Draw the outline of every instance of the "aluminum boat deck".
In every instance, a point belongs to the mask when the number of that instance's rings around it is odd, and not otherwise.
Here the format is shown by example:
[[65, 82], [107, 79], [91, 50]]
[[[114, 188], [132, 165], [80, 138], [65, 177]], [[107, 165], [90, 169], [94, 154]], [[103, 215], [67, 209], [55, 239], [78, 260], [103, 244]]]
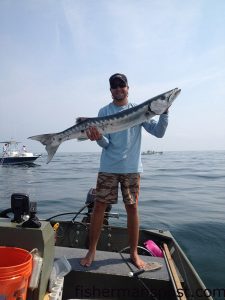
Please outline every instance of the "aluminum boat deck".
[[[144, 261], [149, 262], [159, 262], [162, 266], [162, 268], [154, 271], [147, 271], [136, 277], [130, 277], [129, 274], [131, 270], [119, 253], [115, 252], [101, 251], [97, 251], [95, 260], [90, 267], [84, 267], [80, 265], [80, 259], [86, 255], [87, 250], [83, 249], [63, 247], [56, 247], [55, 259], [64, 256], [65, 256], [72, 266], [72, 270], [65, 278], [63, 294], [63, 299], [83, 299], [87, 298], [92, 299], [146, 299], [176, 299], [175, 294], [171, 285], [170, 277], [164, 259], [162, 258], [147, 256], [141, 256]], [[131, 262], [129, 258], [129, 254], [123, 254], [126, 260], [131, 267], [133, 272], [138, 270]], [[151, 296], [144, 286], [145, 285], [152, 291]]]

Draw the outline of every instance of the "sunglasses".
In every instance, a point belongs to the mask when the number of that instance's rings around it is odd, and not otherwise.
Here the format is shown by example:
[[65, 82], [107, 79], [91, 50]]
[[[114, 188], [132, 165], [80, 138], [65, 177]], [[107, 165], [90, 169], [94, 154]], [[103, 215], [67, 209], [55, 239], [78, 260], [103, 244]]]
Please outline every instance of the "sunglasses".
[[112, 83], [111, 86], [112, 89], [115, 89], [119, 87], [120, 88], [125, 88], [127, 86], [126, 83], [122, 82], [120, 83]]

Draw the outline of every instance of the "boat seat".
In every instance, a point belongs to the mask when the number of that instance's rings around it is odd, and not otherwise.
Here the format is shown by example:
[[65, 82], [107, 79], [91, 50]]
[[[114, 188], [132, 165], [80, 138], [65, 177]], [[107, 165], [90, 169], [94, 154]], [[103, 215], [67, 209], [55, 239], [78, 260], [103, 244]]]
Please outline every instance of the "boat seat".
[[[115, 252], [99, 251], [96, 252], [95, 260], [90, 267], [84, 267], [80, 265], [80, 260], [87, 254], [87, 249], [70, 248], [62, 247], [56, 247], [55, 254], [55, 258], [58, 258], [62, 256], [66, 257], [70, 263], [72, 267], [72, 271], [82, 272], [86, 272], [100, 274], [107, 274], [121, 276], [130, 276], [127, 274], [131, 271], [121, 257], [120, 254]], [[141, 274], [140, 278], [154, 279], [159, 280], [168, 281], [170, 280], [169, 275], [165, 262], [163, 258], [148, 256], [141, 256], [142, 259], [147, 262], [158, 262], [162, 264], [162, 268], [154, 271], [147, 271]], [[130, 264], [134, 272], [139, 270], [131, 263], [129, 258], [129, 254], [122, 254], [127, 260]]]
[[[129, 278], [130, 269], [118, 252], [97, 251], [96, 253], [95, 260], [90, 267], [84, 267], [80, 265], [80, 260], [87, 254], [87, 249], [60, 247], [55, 246], [55, 259], [65, 256], [71, 264], [72, 270], [65, 278], [64, 284], [63, 299], [81, 298], [114, 299], [152, 299], [146, 294], [146, 290], [136, 277]], [[141, 256], [142, 259], [147, 262], [157, 262], [162, 264], [162, 268], [154, 271], [147, 271], [138, 276], [146, 285], [154, 289], [155, 293], [159, 296], [162, 292], [168, 294], [170, 300], [175, 299], [171, 293], [171, 283], [166, 264], [163, 258], [148, 256]], [[134, 272], [138, 270], [130, 261], [129, 254], [123, 254], [131, 266]], [[130, 290], [135, 290], [136, 292], [135, 296], [130, 294]], [[118, 295], [118, 291], [121, 291], [122, 295]], [[144, 293], [146, 297], [141, 297], [141, 295]], [[116, 295], [111, 295], [113, 290]], [[108, 298], [105, 293], [110, 294]]]

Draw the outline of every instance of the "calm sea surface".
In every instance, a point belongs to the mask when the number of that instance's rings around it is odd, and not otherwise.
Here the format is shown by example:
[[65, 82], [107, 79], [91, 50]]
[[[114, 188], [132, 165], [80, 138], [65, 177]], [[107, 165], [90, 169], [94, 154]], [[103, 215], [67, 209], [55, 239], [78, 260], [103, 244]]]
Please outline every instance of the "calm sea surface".
[[[139, 204], [141, 228], [157, 228], [170, 230], [200, 275], [207, 288], [225, 288], [225, 151], [217, 151], [213, 152], [165, 152], [161, 155], [157, 154], [143, 156], [144, 173], [142, 175]], [[46, 159], [45, 155], [37, 160], [36, 165], [32, 167], [22, 166], [0, 166], [0, 211], [10, 207], [10, 197], [12, 193], [19, 192], [29, 194], [31, 201], [37, 201], [39, 218], [45, 218], [61, 212], [76, 211], [84, 204], [88, 190], [95, 186], [99, 163], [100, 153], [57, 153], [50, 165], [45, 164]], [[126, 225], [126, 216], [120, 195], [119, 204], [114, 206], [113, 211], [118, 212], [120, 216], [119, 221], [112, 219], [111, 224]]]

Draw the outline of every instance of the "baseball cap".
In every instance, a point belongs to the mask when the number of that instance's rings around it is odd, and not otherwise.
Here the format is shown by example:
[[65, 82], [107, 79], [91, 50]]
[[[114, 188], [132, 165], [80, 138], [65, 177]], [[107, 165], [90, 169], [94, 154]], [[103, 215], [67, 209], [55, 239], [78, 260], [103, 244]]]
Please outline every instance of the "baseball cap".
[[110, 85], [110, 87], [117, 78], [118, 81], [118, 79], [125, 83], [127, 85], [128, 83], [127, 78], [124, 74], [118, 73], [113, 74], [109, 79]]

